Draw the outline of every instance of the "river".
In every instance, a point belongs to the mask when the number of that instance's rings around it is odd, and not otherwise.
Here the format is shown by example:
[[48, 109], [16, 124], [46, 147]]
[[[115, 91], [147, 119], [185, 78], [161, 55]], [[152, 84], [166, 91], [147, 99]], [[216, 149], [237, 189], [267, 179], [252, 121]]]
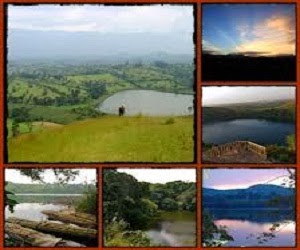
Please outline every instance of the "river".
[[128, 90], [119, 92], [109, 97], [99, 106], [99, 111], [110, 114], [118, 114], [118, 109], [121, 105], [125, 105], [126, 108], [125, 113], [127, 115], [137, 115], [162, 116], [178, 116], [193, 115], [193, 103], [194, 95], [189, 95], [181, 94], [167, 93], [149, 90]]
[[285, 144], [287, 135], [295, 134], [295, 125], [291, 123], [276, 122], [256, 119], [235, 119], [235, 120], [207, 123], [203, 124], [203, 130], [202, 135], [204, 143], [217, 144], [222, 144], [235, 141], [242, 140], [248, 140], [260, 144], [276, 144], [283, 145]]

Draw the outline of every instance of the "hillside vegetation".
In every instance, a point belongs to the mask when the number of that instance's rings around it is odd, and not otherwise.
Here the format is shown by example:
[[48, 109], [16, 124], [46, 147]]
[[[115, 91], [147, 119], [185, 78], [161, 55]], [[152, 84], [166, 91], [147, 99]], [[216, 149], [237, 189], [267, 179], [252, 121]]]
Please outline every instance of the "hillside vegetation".
[[64, 185], [56, 183], [51, 184], [47, 183], [41, 184], [24, 184], [18, 183], [8, 182], [6, 186], [7, 189], [12, 192], [16, 194], [42, 194], [40, 193], [47, 194], [82, 194], [86, 191], [87, 187], [87, 185], [83, 184], [64, 184]]
[[295, 104], [295, 100], [285, 100], [281, 101], [267, 102], [247, 103], [221, 105], [208, 107], [203, 107], [203, 123], [228, 120], [237, 119], [246, 119], [250, 118], [257, 119], [264, 119], [273, 121], [288, 122], [295, 122], [296, 113]]
[[159, 162], [163, 161], [174, 162], [191, 162], [194, 158], [194, 139], [193, 116], [168, 118], [166, 117], [128, 117], [104, 116], [104, 117], [76, 122], [62, 126], [54, 126], [37, 131], [12, 137], [8, 139], [8, 162], [81, 162], [126, 161]]
[[176, 93], [193, 94], [193, 64], [170, 64], [160, 61], [156, 61], [150, 64], [134, 63], [126, 63], [118, 65], [103, 65], [95, 64], [71, 65], [60, 63], [55, 64], [50, 62], [37, 64], [31, 63], [10, 63], [8, 66], [8, 76], [7, 97], [9, 117], [19, 122], [45, 121], [64, 124], [70, 123], [74, 121], [97, 117], [102, 114], [96, 110], [97, 106], [109, 96], [124, 90], [140, 89]]
[[[103, 173], [103, 209], [104, 233], [104, 245], [108, 247], [122, 247], [126, 246], [137, 247], [148, 247], [153, 245], [148, 236], [142, 231], [148, 228], [161, 218], [165, 219], [171, 215], [167, 212], [177, 212], [184, 216], [188, 212], [196, 213], [196, 187], [195, 183], [189, 183], [181, 181], [175, 181], [164, 184], [153, 184], [146, 182], [140, 182], [132, 176], [128, 174], [118, 172], [113, 169], [105, 169]], [[187, 245], [195, 245], [194, 241]]]
[[[254, 208], [258, 209], [267, 208], [283, 208], [287, 209], [295, 206], [295, 190], [292, 188], [288, 188], [275, 185], [265, 184], [258, 184], [245, 189], [222, 190], [218, 190], [205, 188], [203, 190], [203, 204], [204, 208], [219, 209], [237, 209]], [[276, 204], [271, 202], [274, 198], [283, 200], [283, 202]]]

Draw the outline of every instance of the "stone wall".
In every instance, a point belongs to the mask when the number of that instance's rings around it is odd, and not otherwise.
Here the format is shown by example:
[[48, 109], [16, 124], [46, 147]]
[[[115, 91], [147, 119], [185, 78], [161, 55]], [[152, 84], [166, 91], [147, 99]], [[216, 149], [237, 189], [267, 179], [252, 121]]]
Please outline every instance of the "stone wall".
[[251, 152], [256, 153], [262, 155], [266, 155], [266, 149], [265, 147], [249, 141], [235, 141], [235, 142], [224, 144], [218, 146], [214, 146], [209, 150], [205, 153], [210, 157], [218, 157], [226, 155], [234, 155], [246, 152]]

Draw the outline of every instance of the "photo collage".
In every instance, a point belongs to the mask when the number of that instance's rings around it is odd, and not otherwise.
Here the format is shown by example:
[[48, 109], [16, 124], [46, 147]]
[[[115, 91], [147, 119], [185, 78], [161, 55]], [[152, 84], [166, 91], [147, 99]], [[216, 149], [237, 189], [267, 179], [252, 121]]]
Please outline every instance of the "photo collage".
[[106, 2], [19, 1], [3, 0], [0, 6], [2, 40], [0, 41], [2, 77], [0, 138], [2, 138], [0, 205], [0, 249], [81, 248], [98, 250], [107, 249], [151, 248], [182, 249], [298, 249], [299, 239], [298, 233], [297, 196], [300, 139], [297, 135], [298, 125], [298, 95], [300, 99], [300, 63], [297, 58], [300, 1], [256, 2], [199, 0], [188, 2]]

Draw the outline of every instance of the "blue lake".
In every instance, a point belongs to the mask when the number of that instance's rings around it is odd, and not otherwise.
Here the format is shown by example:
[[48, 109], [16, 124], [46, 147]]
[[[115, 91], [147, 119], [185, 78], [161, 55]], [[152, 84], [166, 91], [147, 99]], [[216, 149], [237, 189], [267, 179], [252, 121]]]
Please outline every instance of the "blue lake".
[[203, 124], [202, 139], [204, 143], [218, 144], [222, 144], [234, 141], [241, 140], [248, 140], [260, 144], [277, 144], [281, 145], [285, 144], [286, 139], [287, 135], [294, 134], [295, 132], [295, 125], [291, 123], [276, 122], [263, 120], [253, 119], [235, 119], [235, 120], [207, 123]]

